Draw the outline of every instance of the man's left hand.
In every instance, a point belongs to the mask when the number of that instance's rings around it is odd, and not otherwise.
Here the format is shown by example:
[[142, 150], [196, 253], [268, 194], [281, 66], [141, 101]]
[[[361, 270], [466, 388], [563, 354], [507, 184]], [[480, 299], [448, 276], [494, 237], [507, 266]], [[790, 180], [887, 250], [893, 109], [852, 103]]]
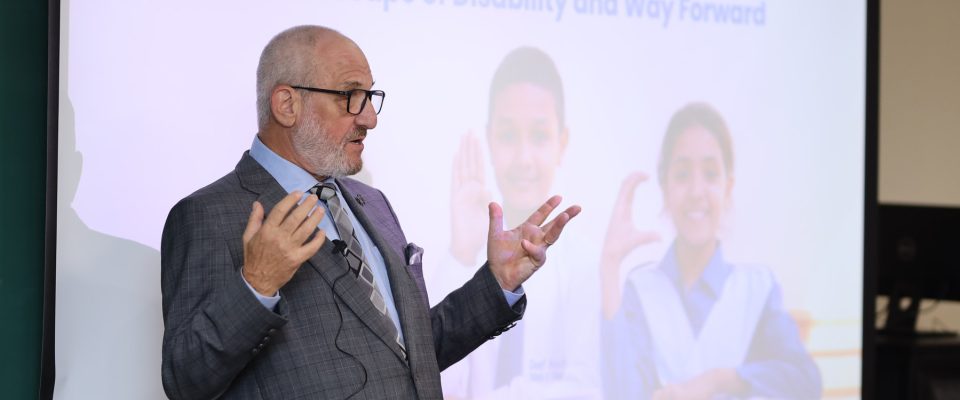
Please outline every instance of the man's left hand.
[[581, 207], [576, 205], [570, 207], [545, 224], [544, 222], [550, 214], [560, 203], [562, 199], [560, 196], [553, 196], [537, 210], [521, 225], [509, 231], [503, 230], [503, 211], [499, 204], [491, 201], [489, 208], [490, 226], [487, 247], [487, 254], [489, 265], [501, 288], [514, 292], [535, 272], [546, 263], [546, 251], [549, 246], [556, 243], [566, 224], [581, 212]]

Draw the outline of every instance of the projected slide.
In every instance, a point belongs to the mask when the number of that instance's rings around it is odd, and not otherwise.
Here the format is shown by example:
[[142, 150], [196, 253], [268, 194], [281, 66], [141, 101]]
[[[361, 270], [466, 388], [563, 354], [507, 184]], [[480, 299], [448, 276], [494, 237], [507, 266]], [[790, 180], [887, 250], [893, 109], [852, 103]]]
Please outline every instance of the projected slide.
[[516, 226], [552, 193], [584, 208], [549, 252], [547, 264], [524, 285], [528, 303], [524, 320], [441, 374], [447, 399], [565, 399], [860, 398], [866, 2], [734, 0], [506, 0], [98, 1], [62, 1], [60, 93], [56, 347], [56, 398], [165, 398], [160, 382], [160, 236], [167, 213], [178, 200], [231, 171], [257, 135], [255, 73], [260, 52], [272, 36], [293, 25], [318, 24], [342, 31], [365, 51], [378, 89], [387, 92], [378, 123], [365, 140], [364, 168], [356, 177], [387, 194], [409, 240], [424, 248], [424, 270], [430, 302], [435, 303], [472, 276], [485, 259], [488, 202], [502, 203], [506, 226]]

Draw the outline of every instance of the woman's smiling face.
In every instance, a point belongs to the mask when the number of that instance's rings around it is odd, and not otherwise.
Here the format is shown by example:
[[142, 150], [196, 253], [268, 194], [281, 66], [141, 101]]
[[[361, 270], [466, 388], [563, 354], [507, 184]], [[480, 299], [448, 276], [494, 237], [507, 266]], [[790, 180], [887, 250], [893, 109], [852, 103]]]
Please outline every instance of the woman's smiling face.
[[665, 208], [672, 220], [678, 235], [677, 239], [694, 246], [707, 244], [711, 241], [716, 240], [722, 216], [728, 205], [733, 184], [733, 177], [727, 170], [722, 149], [714, 134], [699, 125], [693, 125], [682, 132], [677, 138], [668, 159], [667, 167], [662, 184]]

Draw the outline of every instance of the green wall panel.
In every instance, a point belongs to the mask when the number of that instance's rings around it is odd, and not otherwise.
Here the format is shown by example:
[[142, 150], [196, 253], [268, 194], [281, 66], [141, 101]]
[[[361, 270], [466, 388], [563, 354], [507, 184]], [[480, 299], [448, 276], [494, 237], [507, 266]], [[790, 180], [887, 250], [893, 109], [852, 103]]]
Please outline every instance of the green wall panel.
[[0, 355], [0, 399], [31, 399], [37, 397], [39, 388], [43, 298], [44, 232], [47, 112], [47, 37], [48, 1], [2, 0], [0, 4], [0, 341], [3, 345]]

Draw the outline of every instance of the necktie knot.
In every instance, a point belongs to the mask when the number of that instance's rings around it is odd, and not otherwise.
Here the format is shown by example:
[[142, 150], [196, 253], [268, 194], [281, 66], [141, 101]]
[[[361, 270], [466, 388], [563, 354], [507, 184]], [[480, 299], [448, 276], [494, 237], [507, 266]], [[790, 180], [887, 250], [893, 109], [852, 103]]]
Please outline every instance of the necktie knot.
[[333, 184], [329, 183], [319, 183], [311, 189], [311, 192], [317, 195], [322, 201], [326, 202], [330, 199], [336, 197], [336, 188]]

